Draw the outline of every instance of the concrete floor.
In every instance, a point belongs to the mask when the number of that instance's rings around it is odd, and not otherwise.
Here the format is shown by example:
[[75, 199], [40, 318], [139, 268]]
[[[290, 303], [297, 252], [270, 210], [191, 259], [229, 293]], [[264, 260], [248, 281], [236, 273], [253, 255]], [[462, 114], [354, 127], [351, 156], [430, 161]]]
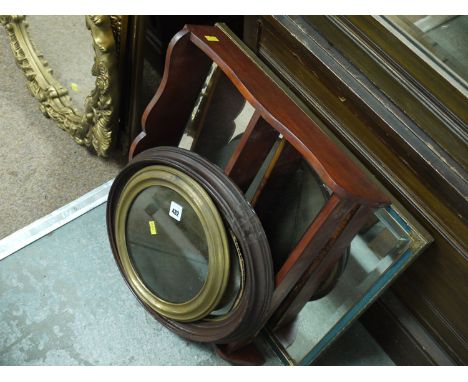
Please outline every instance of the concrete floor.
[[113, 260], [107, 240], [105, 218], [105, 204], [95, 209], [2, 261], [0, 265], [0, 365], [143, 365], [224, 364], [213, 355], [208, 347], [188, 342], [179, 338], [155, 322], [138, 303], [123, 281]]
[[[184, 340], [163, 327], [139, 304], [125, 283], [114, 262], [107, 237], [105, 218], [105, 203], [0, 261], [0, 365], [228, 365], [215, 355], [209, 346]], [[319, 361], [318, 365], [394, 365], [389, 358], [359, 323], [355, 323], [329, 350]], [[262, 341], [261, 346], [267, 357], [267, 365], [278, 365], [282, 363]]]
[[214, 355], [207, 346], [191, 343], [176, 336], [154, 321], [139, 304], [125, 284], [114, 262], [107, 240], [105, 218], [105, 204], [95, 209], [2, 261], [0, 267], [0, 364], [5, 365], [183, 365], [221, 365], [225, 363]]

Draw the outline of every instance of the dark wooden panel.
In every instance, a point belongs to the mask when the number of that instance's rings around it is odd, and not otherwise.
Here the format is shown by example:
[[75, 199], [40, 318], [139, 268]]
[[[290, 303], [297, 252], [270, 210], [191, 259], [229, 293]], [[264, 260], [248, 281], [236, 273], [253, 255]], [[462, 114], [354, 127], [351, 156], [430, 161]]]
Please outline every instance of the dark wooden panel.
[[[450, 112], [445, 104], [439, 101], [428, 91], [403, 73], [397, 71], [402, 66], [390, 57], [390, 53], [380, 48], [362, 32], [358, 32], [356, 27], [346, 18], [332, 18], [312, 16], [307, 20], [323, 33], [336, 49], [342, 52], [353, 50], [354, 57], [352, 61], [359, 62], [359, 69], [412, 119], [440, 145], [456, 159], [466, 167], [468, 163], [468, 155], [466, 155], [466, 135], [460, 127], [468, 122], [466, 99], [463, 104], [459, 99], [454, 106], [460, 115], [459, 117]], [[375, 28], [375, 21], [371, 23], [364, 18], [352, 18], [360, 27], [364, 27], [374, 35], [384, 34], [383, 27]], [[403, 59], [408, 66], [411, 62], [404, 59], [409, 56], [409, 49], [404, 48], [392, 53], [398, 53], [400, 63]], [[389, 47], [396, 44], [396, 38], [387, 32], [386, 46]], [[442, 96], [446, 98], [448, 94], [451, 99], [456, 100], [457, 97], [452, 97], [453, 93], [438, 87]], [[385, 67], [393, 70], [383, 70], [381, 61], [376, 61], [374, 54], [386, 60]], [[413, 66], [417, 69], [423, 67], [412, 62]], [[379, 36], [378, 42], [382, 42], [382, 36]], [[464, 122], [459, 120], [464, 118]]]
[[[468, 363], [467, 341], [468, 327], [467, 277], [468, 273], [467, 256], [468, 231], [467, 226], [466, 181], [463, 175], [463, 169], [440, 147], [446, 145], [428, 137], [424, 129], [397, 107], [391, 100], [351, 63], [337, 51], [314, 29], [295, 28], [294, 22], [272, 17], [262, 18], [257, 39], [257, 50], [261, 59], [276, 72], [322, 121], [373, 173], [434, 237], [435, 243], [400, 277], [393, 289], [412, 313], [459, 363]], [[256, 41], [251, 36], [248, 41]]]
[[[336, 130], [340, 127], [342, 134], [352, 134], [351, 139], [361, 145], [369, 139], [370, 151], [375, 158], [374, 162], [388, 163], [390, 168], [383, 170], [403, 183], [407, 183], [406, 190], [418, 190], [417, 194], [406, 195], [406, 198], [423, 205], [426, 210], [430, 210], [433, 206], [443, 212], [438, 214], [438, 224], [442, 224], [448, 235], [460, 237], [466, 249], [467, 243], [466, 227], [468, 217], [466, 201], [466, 180], [460, 175], [464, 172], [448, 155], [442, 156], [443, 152], [435, 152], [438, 143], [429, 140], [415, 124], [379, 92], [378, 96], [374, 96], [368, 90], [376, 87], [357, 70], [353, 69], [346, 60], [336, 63], [327, 50], [326, 43], [316, 32], [315, 36], [308, 35], [311, 45], [306, 47], [293, 38], [283, 26], [278, 30], [270, 30], [265, 23], [261, 40], [260, 53], [286, 81], [299, 91], [301, 96], [329, 119], [330, 127]], [[292, 44], [287, 47], [279, 48], [281, 44]], [[313, 47], [315, 54], [310, 51]]]
[[385, 350], [390, 357], [397, 365], [414, 366], [443, 365], [445, 366], [454, 365], [454, 361], [448, 356], [437, 342], [402, 303], [390, 289], [378, 300], [368, 310], [360, 319], [367, 329]]

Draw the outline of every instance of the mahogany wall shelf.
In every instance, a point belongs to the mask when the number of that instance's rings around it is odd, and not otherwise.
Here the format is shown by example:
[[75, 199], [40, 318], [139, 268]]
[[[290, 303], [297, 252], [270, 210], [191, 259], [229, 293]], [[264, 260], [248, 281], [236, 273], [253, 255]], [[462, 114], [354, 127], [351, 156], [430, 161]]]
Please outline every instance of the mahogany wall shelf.
[[[282, 164], [299, 159], [304, 160], [318, 176], [329, 194], [329, 198], [304, 233], [274, 276], [274, 289], [269, 307], [264, 318], [270, 332], [277, 332], [295, 319], [347, 251], [353, 239], [372, 218], [377, 209], [389, 206], [390, 198], [350, 156], [347, 152], [327, 135], [309, 115], [300, 102], [289, 94], [282, 83], [256, 59], [254, 55], [222, 25], [210, 26], [188, 25], [175, 35], [168, 48], [163, 79], [154, 97], [146, 109], [142, 120], [143, 130], [132, 144], [129, 155], [130, 161], [142, 161], [149, 158], [148, 150], [160, 146], [178, 147], [202, 87], [214, 62], [254, 110], [239, 142], [222, 170], [239, 188], [242, 192], [246, 192], [269, 154], [274, 151], [270, 177]], [[216, 343], [217, 351], [224, 357], [236, 363], [252, 364], [261, 363], [261, 357], [251, 344], [254, 337], [251, 333], [238, 341]], [[114, 251], [116, 252], [113, 236], [113, 195], [111, 190], [108, 214], [109, 232]], [[269, 177], [264, 177], [258, 189], [258, 194], [265, 192]]]

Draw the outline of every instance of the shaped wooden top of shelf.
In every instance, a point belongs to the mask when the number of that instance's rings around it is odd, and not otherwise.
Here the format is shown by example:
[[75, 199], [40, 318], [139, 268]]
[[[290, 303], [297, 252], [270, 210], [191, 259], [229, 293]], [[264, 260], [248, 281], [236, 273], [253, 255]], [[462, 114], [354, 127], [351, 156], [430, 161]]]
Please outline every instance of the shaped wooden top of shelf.
[[[188, 25], [175, 35], [168, 48], [164, 75], [158, 90], [143, 115], [143, 132], [135, 139], [130, 151], [130, 158], [148, 147], [163, 145], [176, 145], [191, 109], [212, 62], [215, 62], [243, 96], [256, 110], [254, 117], [258, 118], [258, 115], [280, 134], [304, 157], [334, 194], [342, 198], [354, 200], [360, 204], [377, 207], [388, 203], [388, 199], [382, 192], [368, 177], [320, 128], [294, 100], [277, 84], [281, 82], [263, 69], [244, 45], [227, 34], [224, 29], [217, 26], [202, 26]], [[166, 128], [170, 125], [175, 127]]]

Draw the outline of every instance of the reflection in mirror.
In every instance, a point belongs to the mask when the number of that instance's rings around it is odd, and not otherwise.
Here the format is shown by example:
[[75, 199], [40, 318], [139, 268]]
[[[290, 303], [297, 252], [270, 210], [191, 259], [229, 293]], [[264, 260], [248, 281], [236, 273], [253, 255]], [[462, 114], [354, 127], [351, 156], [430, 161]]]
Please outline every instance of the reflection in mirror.
[[130, 208], [126, 224], [126, 233], [128, 253], [139, 276], [145, 284], [155, 295], [164, 300], [173, 303], [184, 303], [195, 297], [201, 290], [206, 280], [208, 272], [208, 245], [204, 229], [193, 207], [179, 194], [170, 188], [162, 186], [152, 186], [141, 192], [135, 199]]
[[[394, 218], [394, 209], [379, 209], [367, 225], [352, 241], [347, 265], [335, 288], [328, 294], [320, 299], [308, 302], [299, 314], [293, 324], [275, 333], [275, 339], [285, 350], [295, 363], [302, 363], [307, 356], [306, 364], [316, 358], [328, 341], [341, 332], [342, 328], [336, 326], [356, 308], [357, 304], [365, 300], [367, 293], [402, 256], [410, 246], [411, 238], [399, 222]], [[350, 324], [355, 317], [353, 315], [345, 325]], [[295, 332], [293, 342], [290, 335], [291, 331]]]
[[[145, 285], [154, 295], [167, 302], [177, 304], [185, 303], [196, 297], [202, 289], [207, 279], [209, 261], [207, 240], [205, 231], [193, 207], [179, 193], [165, 186], [152, 186], [139, 193], [130, 207], [126, 224], [126, 239], [129, 256], [136, 272]], [[236, 305], [242, 293], [245, 281], [242, 256], [237, 240], [232, 233], [228, 237], [229, 241], [230, 271], [225, 293], [217, 306], [207, 319], [216, 319], [229, 313]], [[180, 220], [170, 214], [174, 205], [179, 212]]]
[[86, 26], [85, 16], [80, 15], [68, 16], [42, 16], [28, 16], [27, 20], [29, 24], [29, 33], [31, 38], [38, 50], [48, 62], [55, 78], [62, 86], [66, 88], [73, 102], [73, 106], [82, 114], [84, 110], [85, 99], [91, 92], [95, 86], [95, 82], [96, 78], [91, 74], [92, 67], [94, 63], [94, 53], [91, 35]]
[[213, 64], [194, 108], [191, 119], [181, 140], [179, 147], [194, 151], [221, 167], [224, 168], [235, 149], [254, 112], [254, 108], [248, 103], [222, 71], [217, 66]]
[[464, 85], [466, 90], [468, 82], [468, 45], [466, 42], [466, 37], [468, 33], [468, 16], [453, 16], [447, 15], [439, 16], [435, 15], [425, 16], [412, 15], [414, 16], [389, 16], [383, 17], [405, 37], [404, 43], [413, 45], [419, 52], [425, 54], [430, 61], [438, 66], [440, 72], [444, 72], [448, 75]]
[[[329, 191], [318, 175], [299, 153], [280, 134], [246, 193], [246, 197], [254, 207], [265, 231], [270, 245], [275, 273], [279, 272], [308, 228], [313, 222], [326, 203], [330, 196]], [[335, 265], [330, 269], [314, 292], [308, 297], [312, 300], [320, 298], [327, 294], [335, 286], [347, 263], [349, 249], [345, 248]]]
[[322, 182], [314, 171], [291, 145], [280, 138], [273, 147], [253, 183], [248, 189], [247, 194], [265, 230], [270, 246], [274, 262], [275, 274], [279, 270], [306, 230], [318, 214], [328, 199], [328, 194]]

